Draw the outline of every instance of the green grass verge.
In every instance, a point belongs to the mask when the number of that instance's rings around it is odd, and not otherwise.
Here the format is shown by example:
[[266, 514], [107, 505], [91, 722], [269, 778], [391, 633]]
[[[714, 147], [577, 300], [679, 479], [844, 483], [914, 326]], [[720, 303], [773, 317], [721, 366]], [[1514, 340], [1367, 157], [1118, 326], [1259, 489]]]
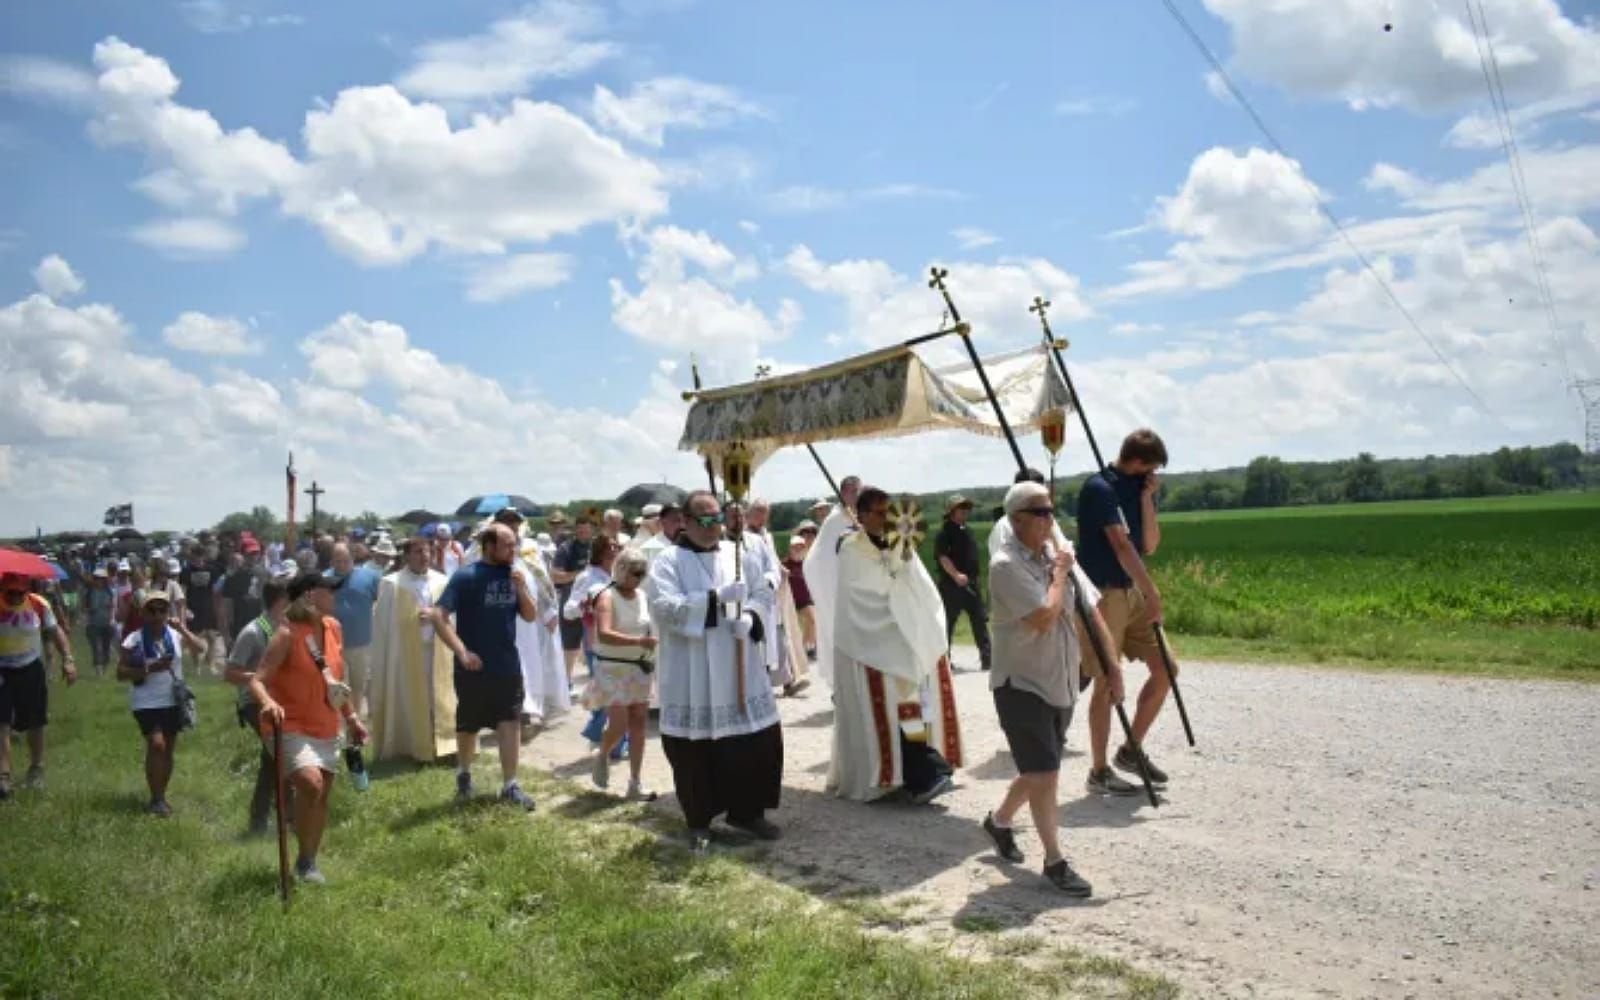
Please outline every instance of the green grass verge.
[[766, 878], [741, 856], [694, 860], [665, 830], [676, 826], [649, 810], [573, 791], [558, 781], [533, 775], [526, 783], [543, 807], [531, 818], [486, 802], [460, 809], [450, 803], [451, 772], [437, 767], [384, 775], [360, 796], [340, 782], [322, 860], [332, 884], [299, 891], [288, 914], [275, 899], [276, 850], [272, 841], [240, 838], [256, 748], [231, 721], [231, 691], [216, 683], [201, 683], [202, 726], [181, 739], [171, 798], [179, 814], [167, 822], [144, 816], [140, 743], [119, 685], [90, 679], [69, 690], [54, 684], [47, 791], [24, 791], [0, 807], [0, 937], [0, 997], [434, 997], [448, 995], [584, 997], [1171, 996], [1171, 984], [1113, 961], [1064, 949], [1018, 961], [956, 959], [883, 933], [870, 933], [850, 910]]

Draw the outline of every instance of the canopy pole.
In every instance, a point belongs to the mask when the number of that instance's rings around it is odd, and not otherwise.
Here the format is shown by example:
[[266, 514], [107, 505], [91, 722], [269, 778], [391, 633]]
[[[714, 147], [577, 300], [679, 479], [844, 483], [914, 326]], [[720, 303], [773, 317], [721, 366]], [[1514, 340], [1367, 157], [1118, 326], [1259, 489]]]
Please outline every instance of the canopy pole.
[[827, 482], [830, 490], [842, 507], [844, 503], [837, 483], [811, 443], [807, 442], [805, 446], [811, 456]]
[[[708, 479], [709, 489], [713, 496], [717, 496], [716, 480], [712, 462], [708, 454], [702, 457]], [[698, 394], [702, 387], [702, 383], [695, 356], [691, 353], [691, 368], [694, 390]]]
[[[944, 281], [948, 274], [947, 270], [934, 266], [930, 271], [929, 287], [940, 292], [953, 319], [962, 333], [962, 338], [980, 381], [1004, 433], [1020, 472], [1026, 470], [1027, 465], [978, 355], [970, 340], [970, 326], [964, 330], [958, 311]], [[1101, 664], [1108, 670], [1112, 661], [1100, 634], [1094, 627], [1094, 621], [1085, 597], [1080, 588], [1074, 586], [1076, 610]], [[1144, 754], [1140, 751], [1136, 758], [1145, 790], [1152, 807], [1159, 807], [1159, 801], [1146, 766]], [[1134, 736], [1126, 711], [1121, 703], [1112, 702], [1128, 744], [1136, 750], [1142, 750]]]
[[[1065, 364], [1059, 345], [1048, 322], [1047, 313], [1050, 302], [1036, 295], [1028, 310], [1037, 314], [1042, 326], [1045, 343], [1068, 390], [1071, 401], [1079, 416], [1095, 460], [1097, 471], [1103, 475], [1109, 467], [1105, 463], [1087, 418], [1086, 412]], [[1153, 626], [1157, 639], [1162, 661], [1188, 743], [1192, 747], [1196, 746], [1196, 741], [1177, 680], [1177, 673], [1166, 638], [1163, 623], [1157, 621]], [[1116, 511], [1124, 530], [1128, 530], [1127, 520], [1119, 502]], [[1142, 563], [1143, 557], [1134, 546], [1135, 555]]]

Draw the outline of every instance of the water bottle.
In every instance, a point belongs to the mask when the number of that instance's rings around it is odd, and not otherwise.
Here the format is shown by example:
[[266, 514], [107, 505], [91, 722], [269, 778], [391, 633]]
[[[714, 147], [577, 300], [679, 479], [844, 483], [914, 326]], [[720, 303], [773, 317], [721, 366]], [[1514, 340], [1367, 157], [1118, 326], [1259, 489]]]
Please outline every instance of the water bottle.
[[351, 745], [344, 748], [344, 755], [346, 766], [350, 773], [354, 788], [359, 792], [363, 792], [369, 789], [370, 780], [361, 750], [359, 746]]

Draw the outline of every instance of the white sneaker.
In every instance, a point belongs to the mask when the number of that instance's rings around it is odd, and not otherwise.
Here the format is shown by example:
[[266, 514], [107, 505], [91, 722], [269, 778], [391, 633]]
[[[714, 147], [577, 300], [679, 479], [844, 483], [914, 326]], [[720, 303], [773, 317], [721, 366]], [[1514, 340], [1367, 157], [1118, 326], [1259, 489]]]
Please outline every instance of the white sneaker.
[[626, 795], [627, 801], [642, 802], [654, 802], [659, 797], [655, 791], [645, 788], [639, 782], [630, 782]]

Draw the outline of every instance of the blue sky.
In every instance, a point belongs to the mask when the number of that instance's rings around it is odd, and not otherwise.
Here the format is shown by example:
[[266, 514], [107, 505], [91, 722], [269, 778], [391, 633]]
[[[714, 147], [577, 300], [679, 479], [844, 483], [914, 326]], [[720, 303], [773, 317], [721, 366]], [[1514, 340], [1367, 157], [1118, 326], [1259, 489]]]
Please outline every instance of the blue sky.
[[[674, 452], [691, 349], [713, 382], [744, 380], [759, 362], [785, 369], [816, 365], [932, 328], [940, 305], [920, 280], [930, 262], [945, 263], [985, 350], [1001, 351], [1037, 337], [1026, 303], [1046, 293], [1102, 439], [1148, 422], [1168, 437], [1177, 469], [1240, 463], [1261, 452], [1298, 458], [1437, 453], [1576, 438], [1582, 431], [1568, 375], [1600, 375], [1593, 343], [1600, 328], [1600, 34], [1590, 5], [1483, 0], [1510, 106], [1552, 307], [1546, 310], [1464, 11], [1420, 0], [1182, 0], [1178, 3], [1295, 159], [1273, 153], [1159, 3], [1007, 5], [1005, 17], [967, 5], [823, 3], [794, 8], [686, 1], [305, 5], [259, 0], [193, 2], [9, 4], [0, 9], [0, 140], [11, 182], [0, 189], [0, 328], [13, 386], [0, 447], [0, 532], [91, 525], [105, 505], [134, 498], [148, 526], [201, 525], [250, 502], [279, 502], [282, 455], [290, 446], [340, 510], [446, 506], [473, 492], [505, 488], [547, 499], [613, 493], [639, 479], [696, 480], [693, 459]], [[1004, 448], [952, 434], [905, 443], [830, 445], [832, 463], [909, 490], [1006, 478]], [[1316, 198], [1333, 211], [1485, 407], [1479, 408], [1322, 221]], [[784, 454], [760, 470], [757, 488], [779, 498], [821, 492], [802, 456]], [[1087, 462], [1074, 436], [1062, 468]]]

